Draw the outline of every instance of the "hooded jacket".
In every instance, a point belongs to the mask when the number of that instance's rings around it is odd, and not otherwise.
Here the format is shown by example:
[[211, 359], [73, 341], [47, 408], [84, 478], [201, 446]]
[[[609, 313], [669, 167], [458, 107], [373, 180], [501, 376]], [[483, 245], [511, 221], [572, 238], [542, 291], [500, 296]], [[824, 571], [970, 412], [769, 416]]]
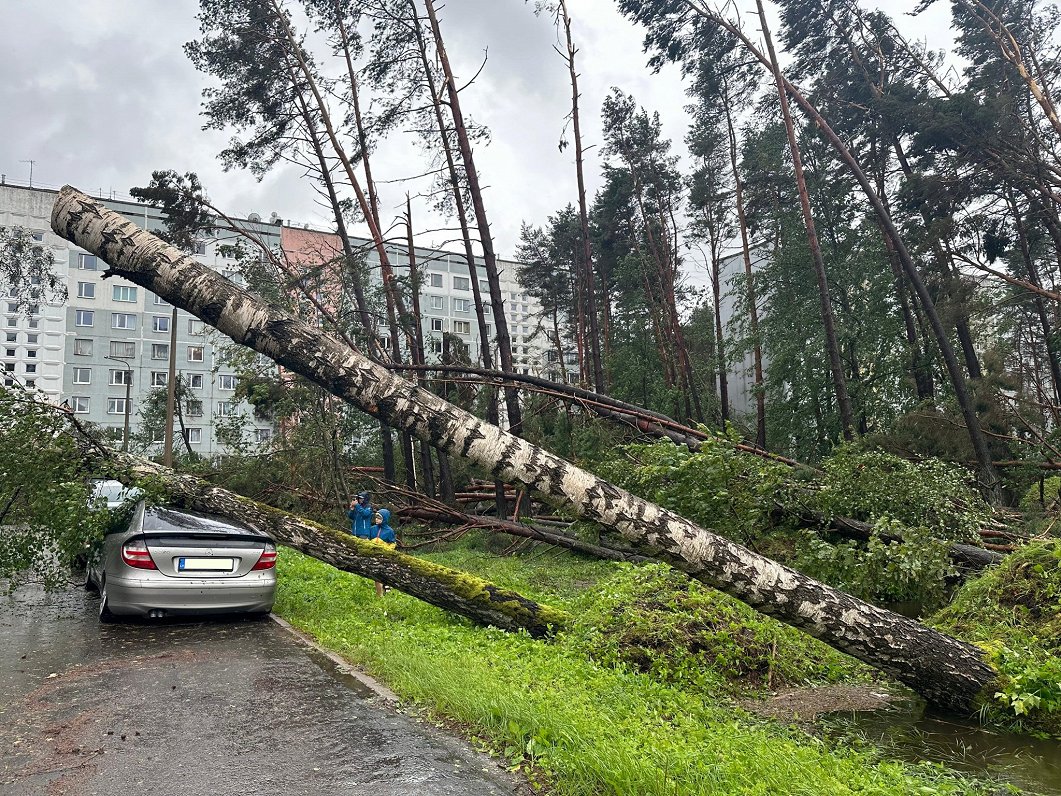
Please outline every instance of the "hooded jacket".
[[381, 509], [377, 512], [382, 519], [382, 524], [378, 525], [374, 524], [371, 527], [370, 538], [384, 543], [390, 545], [396, 544], [396, 535], [394, 530], [389, 524], [391, 513], [388, 509]]
[[369, 492], [362, 492], [357, 495], [362, 498], [362, 502], [347, 511], [347, 516], [351, 523], [351, 533], [357, 537], [367, 539], [373, 536], [373, 528], [372, 524], [374, 511], [369, 501], [370, 496]]

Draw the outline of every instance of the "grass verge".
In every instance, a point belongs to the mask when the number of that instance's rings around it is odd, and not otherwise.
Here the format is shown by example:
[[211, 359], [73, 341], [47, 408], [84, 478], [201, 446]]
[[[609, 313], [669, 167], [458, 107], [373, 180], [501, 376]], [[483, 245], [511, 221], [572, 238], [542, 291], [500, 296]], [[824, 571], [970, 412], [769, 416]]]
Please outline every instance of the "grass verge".
[[[570, 795], [621, 794], [684, 796], [688, 794], [815, 794], [970, 794], [982, 789], [934, 765], [914, 766], [872, 759], [867, 753], [830, 748], [791, 728], [750, 718], [730, 705], [721, 692], [713, 697], [704, 681], [686, 688], [681, 677], [665, 681], [618, 661], [593, 660], [584, 635], [572, 632], [549, 643], [474, 625], [396, 592], [378, 601], [371, 583], [285, 549], [281, 557], [276, 613], [387, 683], [403, 697], [465, 725], [514, 768], [545, 773], [551, 792]], [[576, 612], [594, 602], [586, 593], [622, 589], [622, 566], [571, 559], [500, 559], [465, 550], [431, 557]]]

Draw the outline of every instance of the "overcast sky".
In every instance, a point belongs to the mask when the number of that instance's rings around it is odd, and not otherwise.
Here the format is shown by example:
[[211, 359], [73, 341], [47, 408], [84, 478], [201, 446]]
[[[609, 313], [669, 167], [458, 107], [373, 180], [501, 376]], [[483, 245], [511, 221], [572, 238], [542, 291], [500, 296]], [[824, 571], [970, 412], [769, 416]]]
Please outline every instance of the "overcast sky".
[[[68, 182], [88, 192], [126, 194], [131, 186], [145, 184], [154, 168], [198, 172], [215, 202], [235, 215], [278, 213], [283, 218], [326, 228], [331, 223], [294, 167], [279, 168], [259, 183], [247, 173], [221, 171], [215, 157], [228, 136], [201, 130], [200, 93], [206, 81], [187, 61], [181, 46], [198, 34], [196, 0], [0, 0], [0, 30], [4, 31], [0, 53], [0, 106], [4, 119], [0, 142], [0, 169], [10, 181], [27, 182], [32, 158], [34, 183], [52, 188]], [[443, 33], [458, 76], [470, 77], [488, 53], [486, 67], [474, 85], [461, 95], [465, 112], [491, 128], [492, 142], [476, 152], [498, 251], [507, 257], [515, 253], [521, 222], [542, 223], [551, 212], [576, 199], [572, 147], [560, 152], [557, 145], [569, 107], [569, 88], [563, 64], [552, 48], [556, 35], [549, 20], [535, 17], [525, 0], [449, 0], [442, 12]], [[611, 86], [618, 86], [661, 115], [667, 132], [680, 152], [686, 126], [684, 89], [675, 67], [653, 76], [646, 68], [641, 46], [643, 32], [619, 15], [612, 0], [570, 0], [580, 63], [586, 145], [599, 144], [599, 105]], [[879, 0], [910, 37], [946, 47], [947, 4], [941, 0], [927, 15], [912, 20], [904, 16], [915, 4], [915, 0]], [[372, 167], [378, 180], [391, 180], [417, 172], [419, 164], [412, 142], [397, 137], [380, 152]], [[396, 216], [407, 187], [383, 184], [381, 191], [384, 216]], [[587, 166], [590, 192], [599, 185], [596, 150], [590, 151]], [[418, 226], [425, 229], [442, 224], [414, 206]], [[447, 235], [426, 233], [418, 242], [441, 245]]]

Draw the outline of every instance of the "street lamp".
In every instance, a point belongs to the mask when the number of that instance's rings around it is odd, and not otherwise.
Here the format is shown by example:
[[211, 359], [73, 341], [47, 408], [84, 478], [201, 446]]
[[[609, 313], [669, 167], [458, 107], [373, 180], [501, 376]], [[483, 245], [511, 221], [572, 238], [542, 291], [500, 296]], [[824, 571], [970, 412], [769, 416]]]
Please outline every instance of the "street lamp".
[[131, 386], [133, 370], [124, 360], [112, 356], [106, 355], [104, 359], [115, 361], [124, 364], [125, 382], [124, 424], [123, 435], [122, 452], [128, 452], [131, 398]]

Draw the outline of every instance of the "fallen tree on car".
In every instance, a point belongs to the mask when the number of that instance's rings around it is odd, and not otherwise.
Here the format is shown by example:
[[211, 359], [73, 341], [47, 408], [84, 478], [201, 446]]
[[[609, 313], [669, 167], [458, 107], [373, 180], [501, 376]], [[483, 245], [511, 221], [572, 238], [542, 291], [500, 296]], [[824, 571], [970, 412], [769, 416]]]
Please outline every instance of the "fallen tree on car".
[[150, 494], [163, 496], [167, 505], [214, 515], [267, 534], [277, 542], [343, 570], [377, 581], [425, 602], [483, 624], [511, 631], [523, 630], [536, 637], [544, 636], [564, 627], [570, 618], [566, 613], [464, 572], [416, 558], [239, 495], [194, 476], [182, 474], [142, 458], [97, 447], [90, 455], [96, 468], [105, 467], [124, 482], [150, 484]]
[[340, 340], [268, 304], [69, 185], [61, 191], [52, 213], [52, 230], [109, 264], [109, 273], [139, 284], [239, 342], [265, 355], [395, 428], [406, 430], [443, 451], [466, 458], [497, 477], [518, 482], [537, 491], [543, 499], [614, 530], [700, 580], [875, 667], [913, 688], [934, 704], [961, 711], [970, 711], [998, 677], [982, 650], [828, 586], [751, 551], [654, 504], [637, 497], [543, 449], [487, 423], [413, 383], [395, 375]]

